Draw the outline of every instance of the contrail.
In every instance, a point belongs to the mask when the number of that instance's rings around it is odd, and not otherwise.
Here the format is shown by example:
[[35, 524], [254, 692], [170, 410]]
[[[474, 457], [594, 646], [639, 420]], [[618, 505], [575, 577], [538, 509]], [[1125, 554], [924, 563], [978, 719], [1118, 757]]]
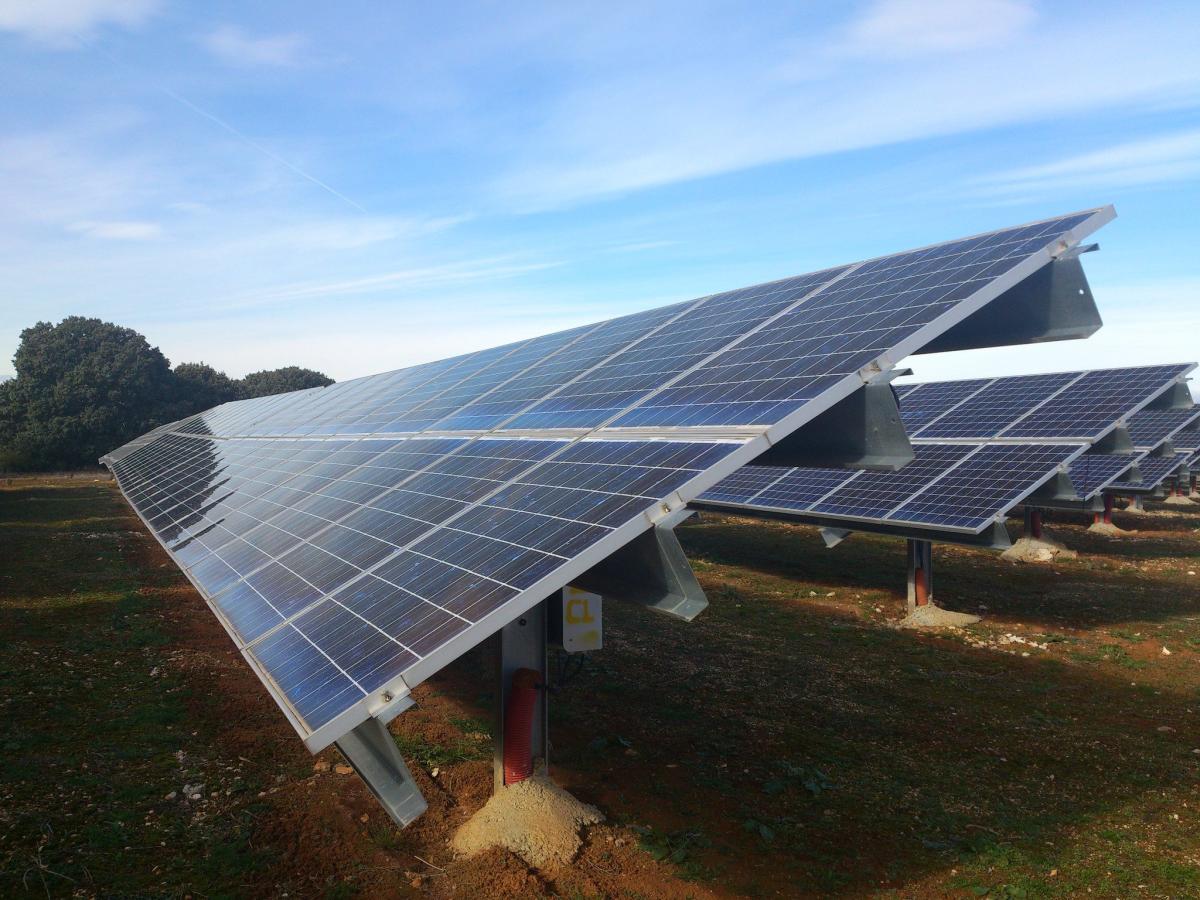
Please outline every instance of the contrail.
[[[260, 144], [231, 124], [170, 89], [146, 79], [156, 90], [233, 135], [244, 144], [261, 153], [280, 165], [364, 214], [369, 214], [368, 210], [327, 183], [307, 172], [295, 164]], [[134, 66], [118, 58], [103, 47], [81, 35], [76, 35], [80, 41], [109, 58], [112, 62], [135, 74], [139, 74]]]

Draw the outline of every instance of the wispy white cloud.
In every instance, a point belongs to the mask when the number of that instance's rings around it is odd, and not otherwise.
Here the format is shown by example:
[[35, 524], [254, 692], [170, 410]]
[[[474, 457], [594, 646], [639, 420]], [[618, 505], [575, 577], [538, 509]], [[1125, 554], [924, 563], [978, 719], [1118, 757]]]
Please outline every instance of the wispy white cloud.
[[1049, 163], [1006, 170], [974, 180], [974, 187], [983, 194], [1030, 196], [1054, 189], [1097, 186], [1109, 188], [1137, 185], [1163, 184], [1200, 178], [1200, 128], [1121, 143], [1103, 149], [1068, 157]]
[[267, 66], [282, 67], [295, 66], [302, 62], [309, 43], [305, 36], [295, 33], [255, 36], [251, 36], [237, 26], [225, 25], [202, 37], [201, 43], [209, 52], [227, 64], [246, 67]]
[[[1189, 33], [1169, 20], [1114, 9], [1101, 17], [1062, 16], [1029, 28], [1030, 13], [1024, 4], [973, 0], [960, 5], [915, 3], [874, 8], [855, 24], [838, 23], [792, 35], [753, 34], [754, 48], [737, 46], [738, 31], [730, 31], [729, 46], [711, 38], [675, 54], [662, 54], [643, 65], [592, 65], [583, 79], [571, 80], [534, 127], [521, 135], [520, 151], [493, 185], [500, 201], [530, 210], [569, 208], [589, 200], [738, 171], [762, 165], [1109, 110], [1161, 109], [1164, 104], [1193, 104], [1200, 95], [1200, 65]], [[870, 41], [891, 42], [894, 52], [874, 66], [846, 47], [865, 52]], [[921, 20], [915, 9], [933, 9], [949, 23], [943, 30]], [[931, 52], [938, 48], [970, 52]]]
[[561, 266], [562, 262], [517, 262], [507, 258], [492, 258], [471, 260], [432, 266], [418, 266], [355, 278], [331, 281], [303, 282], [273, 287], [231, 298], [230, 306], [242, 308], [303, 300], [321, 300], [350, 295], [373, 293], [465, 282], [493, 282]]
[[1004, 44], [1027, 29], [1037, 19], [1032, 4], [1026, 0], [960, 0], [950, 3], [932, 3], [927, 0], [877, 0], [847, 27], [846, 50], [863, 56], [898, 58], [918, 56], [933, 53], [959, 52]]
[[106, 25], [133, 27], [141, 24], [157, 11], [160, 5], [159, 0], [0, 0], [0, 30], [14, 32], [35, 40], [54, 43], [71, 43], [77, 37]]
[[131, 221], [80, 221], [67, 224], [67, 230], [87, 237], [109, 240], [132, 241], [144, 241], [158, 239], [164, 234], [160, 223], [149, 221]]

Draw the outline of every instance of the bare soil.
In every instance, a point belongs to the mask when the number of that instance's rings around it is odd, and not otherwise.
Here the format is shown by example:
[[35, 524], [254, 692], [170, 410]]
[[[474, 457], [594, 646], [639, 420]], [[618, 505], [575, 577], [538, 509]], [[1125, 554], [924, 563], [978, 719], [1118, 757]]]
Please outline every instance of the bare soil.
[[955, 633], [916, 633], [895, 628], [904, 613], [904, 553], [901, 541], [861, 534], [828, 551], [814, 529], [710, 516], [679, 530], [712, 605], [690, 625], [616, 603], [606, 609], [606, 647], [551, 698], [552, 774], [558, 783], [605, 813], [608, 823], [591, 827], [573, 864], [536, 870], [506, 850], [458, 860], [447, 846], [451, 834], [491, 796], [491, 648], [485, 644], [417, 689], [418, 706], [395, 721], [392, 732], [429, 801], [429, 812], [406, 831], [395, 828], [334, 750], [310, 756], [198, 597], [107, 481], [79, 478], [16, 482], [0, 489], [0, 896], [207, 897], [577, 897], [892, 896], [897, 897], [1200, 896], [1200, 509], [1117, 516], [1117, 523], [1138, 533], [1112, 539], [1087, 532], [1083, 517], [1055, 516], [1054, 533], [1080, 556], [1043, 565], [1012, 564], [987, 551], [935, 548], [935, 599], [944, 608], [983, 615], [983, 622]]

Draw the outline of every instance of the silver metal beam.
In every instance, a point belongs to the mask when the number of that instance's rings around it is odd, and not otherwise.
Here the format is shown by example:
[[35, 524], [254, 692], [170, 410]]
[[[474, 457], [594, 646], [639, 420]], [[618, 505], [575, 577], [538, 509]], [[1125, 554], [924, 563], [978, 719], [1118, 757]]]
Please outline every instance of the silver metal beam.
[[997, 299], [923, 347], [918, 353], [928, 353], [1086, 338], [1102, 327], [1102, 321], [1081, 263], [1077, 254], [1068, 254], [1053, 261], [1000, 295]]
[[708, 601], [672, 528], [658, 525], [645, 532], [572, 582], [576, 586], [610, 599], [634, 602], [689, 622], [707, 607]]
[[[520, 669], [531, 669], [540, 673], [545, 686], [547, 673], [547, 622], [546, 603], [558, 600], [558, 594], [549, 601], [543, 601], [500, 630], [498, 637], [497, 695], [494, 742], [494, 790], [504, 788], [504, 749], [505, 715], [511, 690], [513, 673]], [[544, 771], [548, 765], [548, 713], [547, 690], [539, 691], [532, 727], [531, 748], [535, 771]]]
[[413, 779], [386, 725], [378, 719], [370, 718], [339, 738], [336, 743], [337, 747], [394, 821], [401, 827], [405, 827], [425, 812], [427, 803]]
[[786, 437], [753, 461], [751, 465], [833, 467], [896, 471], [914, 459], [915, 455], [902, 422], [895, 391], [885, 378], [866, 385]]

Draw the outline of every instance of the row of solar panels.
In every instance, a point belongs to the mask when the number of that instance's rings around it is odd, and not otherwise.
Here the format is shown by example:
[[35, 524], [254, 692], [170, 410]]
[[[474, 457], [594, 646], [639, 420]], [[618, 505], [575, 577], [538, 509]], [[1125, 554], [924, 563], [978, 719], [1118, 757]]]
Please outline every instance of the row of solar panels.
[[[849, 527], [867, 523], [918, 536], [929, 530], [978, 534], [1007, 517], [1012, 510], [1054, 481], [1055, 493], [1042, 502], [1086, 504], [1104, 490], [1153, 492], [1191, 456], [1200, 437], [1200, 408], [1193, 405], [1185, 382], [1195, 363], [904, 385], [897, 388], [901, 418], [913, 441], [917, 460], [894, 473], [807, 467], [747, 466], [699, 497], [700, 504], [710, 508], [782, 514]], [[1055, 443], [1029, 443], [1030, 433]]]
[[[405, 706], [412, 687], [650, 529], [671, 522], [696, 498], [802, 428], [813, 428], [914, 352], [1013, 341], [1083, 336], [1098, 326], [1074, 255], [1081, 240], [1115, 214], [1104, 207], [706, 297], [504, 346], [318, 389], [230, 403], [155, 431], [105, 457], [126, 497], [206, 600], [310, 748], [318, 751], [372, 717], [385, 721]], [[1049, 454], [1070, 463], [1079, 454], [1031, 430], [1014, 466]], [[1077, 324], [1026, 333], [1030, 320], [1046, 319], [1067, 294]], [[1015, 452], [1009, 446], [962, 453], [963, 476], [993, 453]], [[933, 495], [914, 514], [931, 515]]]

